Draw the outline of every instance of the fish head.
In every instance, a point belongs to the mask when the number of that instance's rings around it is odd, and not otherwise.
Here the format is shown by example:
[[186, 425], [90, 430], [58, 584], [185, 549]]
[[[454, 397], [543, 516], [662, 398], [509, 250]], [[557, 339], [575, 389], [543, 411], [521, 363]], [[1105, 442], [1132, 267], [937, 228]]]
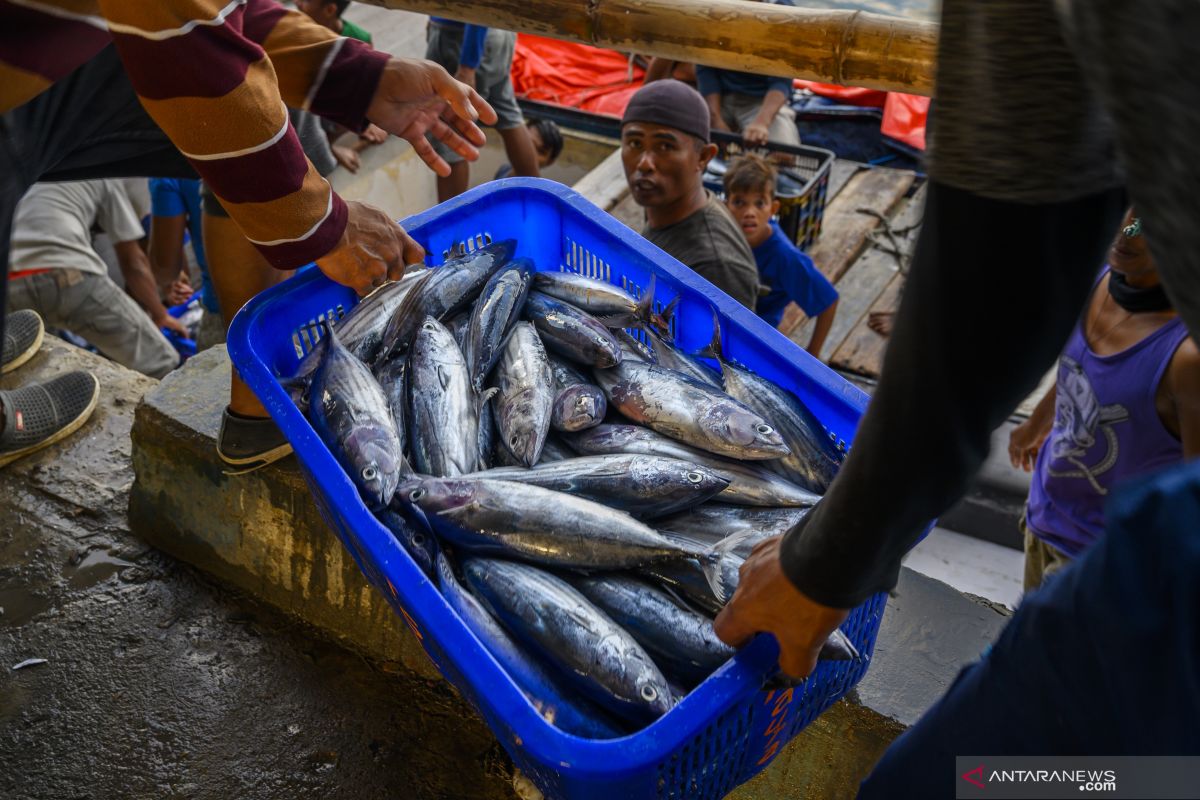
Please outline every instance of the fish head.
[[582, 430], [597, 424], [606, 415], [607, 405], [604, 396], [593, 387], [586, 385], [576, 385], [562, 392], [556, 400], [555, 416], [559, 419], [564, 430], [571, 432]]
[[374, 508], [386, 506], [395, 494], [405, 464], [394, 433], [374, 426], [360, 426], [353, 430], [345, 443], [345, 450], [353, 465], [351, 476], [368, 506]]
[[692, 487], [698, 495], [713, 495], [725, 489], [730, 483], [729, 479], [704, 466], [693, 464], [685, 464], [680, 470], [680, 484]]
[[660, 670], [647, 658], [632, 658], [628, 665], [633, 690], [635, 694], [634, 702], [644, 708], [650, 717], [656, 719], [671, 709], [675, 703], [675, 696]]
[[470, 481], [433, 478], [407, 480], [397, 491], [398, 499], [416, 505], [428, 514], [435, 514], [460, 508], [471, 503], [474, 498], [476, 486]]
[[790, 449], [785, 443], [779, 431], [775, 427], [758, 415], [739, 404], [721, 403], [714, 405], [701, 424], [721, 433], [723, 437], [745, 451], [745, 457], [783, 457], [790, 454]]

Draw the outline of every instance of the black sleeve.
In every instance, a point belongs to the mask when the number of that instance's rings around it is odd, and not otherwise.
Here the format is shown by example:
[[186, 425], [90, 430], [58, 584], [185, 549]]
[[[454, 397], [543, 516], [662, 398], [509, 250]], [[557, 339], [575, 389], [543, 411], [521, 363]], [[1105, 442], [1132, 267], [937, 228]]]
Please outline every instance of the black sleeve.
[[923, 225], [878, 386], [840, 473], [817, 508], [783, 539], [783, 568], [794, 584], [810, 598], [831, 607], [849, 608], [896, 584], [901, 559], [930, 520], [957, 501], [986, 456], [991, 433], [1034, 388], [1058, 354], [1078, 316], [1124, 211], [1124, 191], [1115, 189], [1068, 202], [1034, 205], [992, 200], [930, 182]]

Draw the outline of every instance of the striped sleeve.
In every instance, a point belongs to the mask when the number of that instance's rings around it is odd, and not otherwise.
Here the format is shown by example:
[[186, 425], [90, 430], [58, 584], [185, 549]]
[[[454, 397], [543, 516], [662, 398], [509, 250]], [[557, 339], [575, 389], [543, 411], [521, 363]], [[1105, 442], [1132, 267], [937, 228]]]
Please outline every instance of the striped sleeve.
[[328, 254], [338, 243], [346, 225], [347, 207], [308, 161], [289, 122], [272, 62], [262, 47], [246, 34], [247, 10], [267, 5], [260, 0], [176, 0], [172, 2], [130, 3], [125, 0], [99, 0], [114, 41], [134, 87], [146, 109], [197, 170], [244, 233], [271, 264], [280, 269], [292, 269]]
[[358, 40], [339, 36], [297, 11], [287, 10], [275, 3], [256, 0], [247, 5], [245, 27], [246, 35], [263, 47], [276, 69], [282, 96], [287, 106], [311, 112], [355, 131], [364, 130], [367, 124], [366, 113], [389, 57]]

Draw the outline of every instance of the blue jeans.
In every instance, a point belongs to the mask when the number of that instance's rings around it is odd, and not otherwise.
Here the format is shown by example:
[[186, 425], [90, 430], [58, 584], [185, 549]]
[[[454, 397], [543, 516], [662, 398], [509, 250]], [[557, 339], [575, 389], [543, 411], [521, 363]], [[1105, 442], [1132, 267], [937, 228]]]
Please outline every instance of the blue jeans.
[[987, 656], [963, 670], [944, 697], [890, 747], [860, 790], [859, 799], [914, 797], [936, 800], [955, 797], [955, 755], [1200, 755], [1200, 465], [1199, 461], [1167, 470], [1123, 488], [1108, 502], [1106, 534], [1077, 560], [1025, 599]]

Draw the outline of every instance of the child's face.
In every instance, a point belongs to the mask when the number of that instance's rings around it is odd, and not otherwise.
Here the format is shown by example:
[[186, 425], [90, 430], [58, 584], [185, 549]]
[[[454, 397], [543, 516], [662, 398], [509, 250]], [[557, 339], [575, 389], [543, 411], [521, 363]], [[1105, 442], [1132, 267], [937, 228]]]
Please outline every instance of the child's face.
[[540, 131], [534, 126], [530, 125], [527, 128], [536, 152], [537, 156], [538, 165], [540, 169], [545, 169], [553, 163], [553, 158], [550, 148], [543, 141]]
[[769, 192], [737, 192], [729, 195], [726, 200], [727, 207], [742, 230], [751, 247], [756, 247], [766, 241], [771, 235], [770, 219], [778, 210], [779, 204]]

